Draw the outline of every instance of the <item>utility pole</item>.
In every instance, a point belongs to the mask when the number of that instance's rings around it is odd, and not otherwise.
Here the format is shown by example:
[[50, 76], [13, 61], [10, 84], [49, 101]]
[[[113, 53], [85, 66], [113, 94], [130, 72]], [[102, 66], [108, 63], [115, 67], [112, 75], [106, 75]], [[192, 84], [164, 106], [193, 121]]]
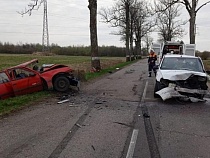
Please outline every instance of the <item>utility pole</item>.
[[43, 1], [44, 5], [44, 9], [43, 20], [43, 30], [42, 41], [42, 45], [43, 49], [41, 50], [44, 52], [48, 52], [50, 51], [49, 46], [49, 38], [48, 29], [48, 25], [47, 10], [47, 0], [45, 0]]

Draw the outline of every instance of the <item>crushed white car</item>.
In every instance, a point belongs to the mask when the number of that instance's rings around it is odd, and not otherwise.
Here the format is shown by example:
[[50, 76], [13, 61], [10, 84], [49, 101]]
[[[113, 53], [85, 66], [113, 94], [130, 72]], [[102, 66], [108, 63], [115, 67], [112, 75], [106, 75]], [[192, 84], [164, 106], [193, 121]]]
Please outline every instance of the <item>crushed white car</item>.
[[164, 101], [171, 98], [187, 98], [193, 102], [198, 101], [203, 101], [204, 96], [208, 93], [208, 88], [207, 84], [208, 76], [204, 68], [203, 62], [202, 61], [199, 57], [184, 55], [165, 55], [162, 60], [160, 64], [157, 68], [156, 81], [154, 91], [154, 96], [156, 97], [160, 96], [163, 100]]

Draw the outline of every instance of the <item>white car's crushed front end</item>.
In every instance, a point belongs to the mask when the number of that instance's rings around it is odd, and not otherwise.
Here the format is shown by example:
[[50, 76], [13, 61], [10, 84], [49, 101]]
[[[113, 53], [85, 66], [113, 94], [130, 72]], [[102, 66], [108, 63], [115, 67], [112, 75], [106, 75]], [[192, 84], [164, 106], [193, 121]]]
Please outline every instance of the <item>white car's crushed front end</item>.
[[208, 91], [207, 80], [207, 76], [209, 76], [205, 73], [192, 71], [184, 70], [172, 70], [174, 71], [168, 70], [162, 70], [157, 72], [156, 81], [159, 83], [161, 87], [155, 94], [158, 94], [164, 101], [171, 98], [177, 98], [177, 97], [181, 98], [185, 98], [192, 101], [192, 102], [203, 101], [203, 96], [209, 93]]

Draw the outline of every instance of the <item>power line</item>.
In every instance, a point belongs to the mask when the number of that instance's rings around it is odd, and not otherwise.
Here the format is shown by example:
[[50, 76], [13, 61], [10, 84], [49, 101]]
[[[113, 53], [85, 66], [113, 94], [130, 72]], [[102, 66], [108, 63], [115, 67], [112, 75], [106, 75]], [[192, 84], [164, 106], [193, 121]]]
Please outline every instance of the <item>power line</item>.
[[[66, 20], [69, 19], [75, 19], [77, 21], [89, 22], [88, 21], [87, 19], [74, 16], [69, 17], [67, 16], [66, 15], [66, 14], [61, 15], [63, 14], [57, 14], [48, 12], [48, 15], [47, 16], [52, 18], [53, 17], [58, 17], [60, 19], [61, 18], [65, 20], [66, 18]], [[12, 12], [4, 13], [6, 12], [2, 13], [1, 14], [1, 15], [5, 14], [6, 15], [10, 14], [14, 14], [14, 15], [18, 13]], [[43, 16], [43, 14], [37, 13], [33, 13], [33, 16]]]
[[[48, 35], [53, 36], [66, 36], [77, 37], [81, 36], [84, 37], [89, 36], [89, 34], [86, 35], [82, 34], [84, 35], [77, 34], [79, 35], [73, 34], [62, 33], [64, 34], [60, 33], [51, 33]], [[1, 32], [1, 34], [18, 34], [31, 35], [40, 35], [40, 33], [36, 32], [32, 33], [26, 32]], [[15, 36], [17, 35], [13, 35]]]

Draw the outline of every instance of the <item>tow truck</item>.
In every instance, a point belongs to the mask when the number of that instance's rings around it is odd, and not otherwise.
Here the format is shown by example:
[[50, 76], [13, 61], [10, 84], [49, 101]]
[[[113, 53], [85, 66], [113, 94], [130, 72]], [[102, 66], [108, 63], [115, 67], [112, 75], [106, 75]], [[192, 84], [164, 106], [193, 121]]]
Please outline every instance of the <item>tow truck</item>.
[[156, 53], [158, 56], [158, 63], [160, 63], [164, 55], [169, 54], [173, 54], [186, 55], [195, 56], [195, 44], [186, 44], [182, 41], [166, 41], [162, 43], [153, 43], [151, 47]]

